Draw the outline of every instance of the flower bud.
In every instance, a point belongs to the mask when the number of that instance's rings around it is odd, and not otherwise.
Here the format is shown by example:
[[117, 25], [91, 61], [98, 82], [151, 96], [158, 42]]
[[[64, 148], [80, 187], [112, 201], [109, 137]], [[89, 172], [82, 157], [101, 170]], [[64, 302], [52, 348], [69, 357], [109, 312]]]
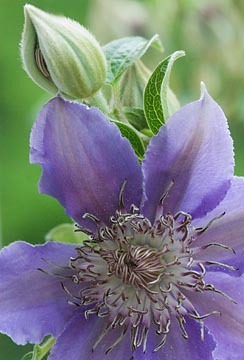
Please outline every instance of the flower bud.
[[145, 66], [141, 60], [137, 60], [134, 64], [130, 66], [122, 76], [119, 84], [120, 92], [120, 99], [123, 106], [130, 107], [134, 107], [143, 108], [143, 95], [145, 87], [149, 78], [152, 72]]
[[53, 94], [59, 93], [68, 98], [75, 99], [91, 97], [96, 91], [102, 87], [106, 77], [106, 61], [105, 56], [101, 47], [91, 33], [78, 23], [68, 18], [54, 15], [45, 12], [31, 5], [25, 5], [24, 9], [25, 15], [25, 22], [21, 45], [21, 52], [24, 68], [33, 81], [37, 83], [40, 87]]

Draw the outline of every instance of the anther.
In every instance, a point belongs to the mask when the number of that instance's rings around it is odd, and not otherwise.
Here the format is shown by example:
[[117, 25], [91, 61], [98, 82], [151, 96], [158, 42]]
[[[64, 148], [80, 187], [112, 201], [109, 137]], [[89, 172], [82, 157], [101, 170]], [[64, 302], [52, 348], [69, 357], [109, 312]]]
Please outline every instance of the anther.
[[35, 53], [35, 60], [38, 68], [44, 77], [45, 77], [50, 80], [51, 80], [51, 77], [49, 72], [48, 69], [47, 65], [41, 51], [38, 43], [36, 44]]
[[160, 200], [160, 201], [161, 206], [168, 195], [170, 190], [174, 184], [174, 180], [170, 180], [170, 181], [165, 191], [161, 197]]
[[206, 231], [214, 222], [222, 218], [225, 214], [225, 212], [223, 212], [223, 213], [218, 216], [217, 216], [210, 220], [206, 226], [204, 227], [200, 227], [195, 229], [196, 231], [199, 235]]
[[125, 209], [124, 201], [123, 196], [127, 182], [127, 179], [125, 179], [121, 187], [119, 194], [119, 208], [120, 210]]

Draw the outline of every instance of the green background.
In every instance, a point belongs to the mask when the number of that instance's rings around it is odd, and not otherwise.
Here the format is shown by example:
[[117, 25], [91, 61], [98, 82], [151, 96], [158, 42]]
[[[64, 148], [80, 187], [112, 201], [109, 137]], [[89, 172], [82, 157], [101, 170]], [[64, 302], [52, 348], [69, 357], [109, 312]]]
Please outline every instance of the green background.
[[[49, 12], [66, 15], [80, 22], [90, 29], [102, 44], [121, 36], [140, 35], [150, 38], [154, 33], [159, 33], [165, 48], [164, 57], [176, 50], [186, 50], [187, 56], [176, 63], [172, 75], [172, 87], [183, 104], [199, 97], [201, 79], [205, 82], [210, 93], [219, 103], [227, 115], [235, 145], [237, 175], [244, 174], [244, 80], [243, 61], [244, 39], [244, 2], [240, 0], [199, 1], [187, 0], [183, 1], [171, 0], [161, 1], [157, 0], [143, 1], [93, 0], [34, 0], [29, 2]], [[1, 70], [0, 95], [0, 149], [1, 165], [0, 174], [1, 188], [0, 199], [0, 245], [4, 246], [13, 241], [19, 239], [34, 243], [42, 242], [49, 229], [60, 223], [69, 221], [66, 217], [63, 210], [56, 201], [44, 195], [38, 195], [37, 184], [40, 174], [39, 166], [30, 166], [28, 160], [29, 134], [37, 113], [49, 97], [30, 80], [22, 69], [19, 46], [23, 24], [23, 7], [25, 0], [0, 0], [0, 29], [1, 47], [0, 66]], [[0, 360], [18, 360], [30, 347], [16, 347], [7, 336], [0, 335]], [[158, 54], [153, 50], [146, 56], [145, 61], [152, 69], [160, 59]]]

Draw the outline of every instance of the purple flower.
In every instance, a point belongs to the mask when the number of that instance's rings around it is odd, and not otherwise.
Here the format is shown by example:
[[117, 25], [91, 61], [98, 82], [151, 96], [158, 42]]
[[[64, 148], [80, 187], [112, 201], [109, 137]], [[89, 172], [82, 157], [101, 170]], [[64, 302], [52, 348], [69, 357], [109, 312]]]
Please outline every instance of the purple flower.
[[31, 162], [41, 164], [43, 171], [39, 186], [41, 192], [53, 196], [65, 207], [66, 211], [89, 236], [82, 246], [52, 242], [35, 246], [22, 242], [16, 242], [3, 249], [0, 256], [0, 330], [10, 336], [17, 344], [38, 343], [49, 333], [57, 338], [49, 359], [54, 360], [136, 359], [169, 360], [186, 358], [197, 360], [221, 359], [242, 360], [244, 349], [243, 267], [244, 213], [244, 178], [233, 176], [233, 148], [225, 116], [219, 107], [204, 90], [200, 100], [187, 105], [174, 114], [151, 141], [141, 166], [128, 141], [121, 136], [116, 126], [108, 122], [101, 112], [96, 109], [65, 101], [60, 97], [54, 98], [40, 112], [31, 134]]

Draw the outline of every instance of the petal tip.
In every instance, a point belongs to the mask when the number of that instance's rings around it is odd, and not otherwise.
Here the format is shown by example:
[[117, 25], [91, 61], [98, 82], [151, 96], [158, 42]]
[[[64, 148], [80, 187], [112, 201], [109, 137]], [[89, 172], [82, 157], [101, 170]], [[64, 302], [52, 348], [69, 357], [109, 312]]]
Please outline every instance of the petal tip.
[[206, 99], [207, 95], [209, 98], [209, 94], [206, 87], [205, 83], [202, 81], [200, 83], [200, 87], [201, 91], [200, 100], [204, 100], [205, 97]]

